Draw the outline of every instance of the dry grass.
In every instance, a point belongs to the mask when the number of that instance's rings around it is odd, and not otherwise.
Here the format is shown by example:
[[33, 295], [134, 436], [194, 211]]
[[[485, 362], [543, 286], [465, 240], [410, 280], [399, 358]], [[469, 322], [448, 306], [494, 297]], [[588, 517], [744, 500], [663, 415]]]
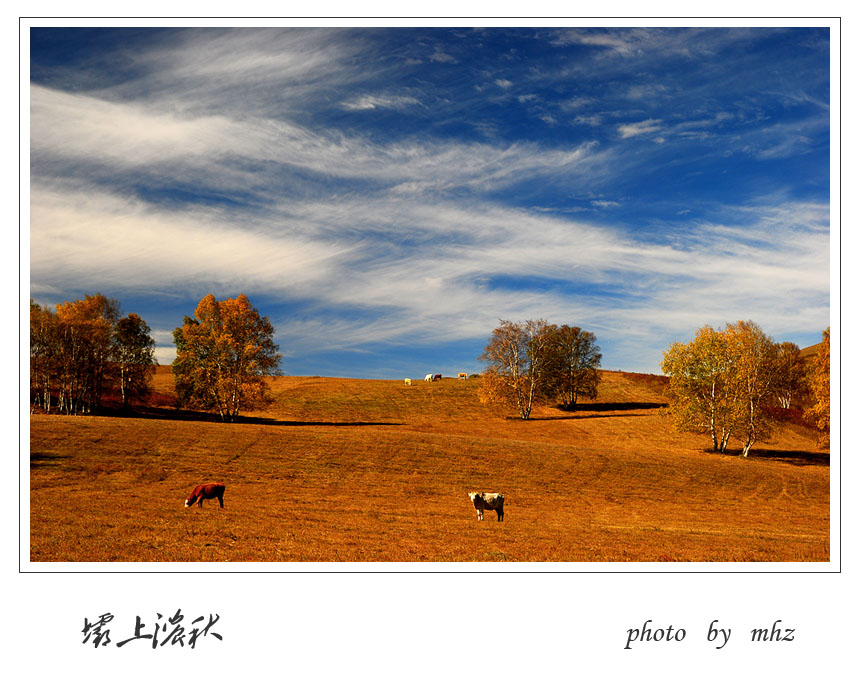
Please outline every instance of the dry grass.
[[[750, 459], [706, 453], [707, 439], [675, 434], [660, 410], [663, 381], [651, 376], [606, 371], [597, 401], [572, 413], [541, 407], [528, 422], [507, 418], [477, 403], [475, 380], [432, 383], [288, 377], [273, 380], [274, 403], [245, 424], [223, 424], [173, 410], [169, 368], [159, 368], [154, 405], [133, 417], [91, 417], [31, 416], [31, 561], [829, 561], [829, 456], [803, 426], [788, 425], [772, 443], [754, 449]], [[478, 523], [465, 492], [470, 490], [498, 490], [506, 495], [506, 520], [499, 524], [492, 513]], [[226, 482], [225, 509], [208, 500], [202, 509], [182, 507], [194, 484], [213, 480]]]

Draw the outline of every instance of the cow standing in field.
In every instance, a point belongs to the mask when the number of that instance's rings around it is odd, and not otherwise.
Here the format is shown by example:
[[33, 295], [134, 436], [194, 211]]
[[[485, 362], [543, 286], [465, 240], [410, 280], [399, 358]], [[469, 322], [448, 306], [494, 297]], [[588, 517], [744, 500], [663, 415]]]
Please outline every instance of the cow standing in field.
[[486, 493], [470, 492], [468, 494], [477, 513], [477, 520], [483, 521], [484, 510], [493, 510], [497, 512], [497, 521], [502, 521], [504, 516], [504, 496], [499, 493]]
[[225, 484], [221, 483], [209, 483], [196, 486], [189, 497], [185, 502], [185, 508], [190, 507], [196, 503], [202, 508], [204, 499], [210, 499], [217, 498], [222, 509], [223, 507], [223, 497], [225, 489]]
[[433, 375], [431, 374], [427, 374], [424, 379], [424, 381], [433, 381]]

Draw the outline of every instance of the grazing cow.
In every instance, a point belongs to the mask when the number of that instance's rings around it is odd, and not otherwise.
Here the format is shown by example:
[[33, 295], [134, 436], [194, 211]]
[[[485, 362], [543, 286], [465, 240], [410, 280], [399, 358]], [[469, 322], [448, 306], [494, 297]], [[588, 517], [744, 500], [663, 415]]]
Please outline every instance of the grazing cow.
[[410, 386], [411, 386], [412, 382], [411, 378], [405, 378], [404, 381], [405, 385]]
[[203, 507], [203, 499], [210, 499], [217, 498], [222, 509], [223, 507], [223, 497], [225, 489], [225, 484], [221, 483], [207, 483], [196, 486], [189, 497], [185, 502], [186, 508], [198, 503], [198, 507]]
[[424, 379], [424, 381], [433, 381], [433, 374], [427, 374]]
[[433, 374], [432, 381], [442, 380], [442, 374], [435, 374], [434, 376]]
[[493, 510], [497, 512], [497, 521], [502, 521], [504, 516], [504, 496], [499, 493], [487, 493], [469, 492], [469, 496], [474, 506], [477, 513], [477, 519], [482, 522], [483, 518], [484, 510]]
[[458, 372], [458, 379], [465, 380], [468, 378], [468, 374], [464, 372], [460, 372], [459, 374]]

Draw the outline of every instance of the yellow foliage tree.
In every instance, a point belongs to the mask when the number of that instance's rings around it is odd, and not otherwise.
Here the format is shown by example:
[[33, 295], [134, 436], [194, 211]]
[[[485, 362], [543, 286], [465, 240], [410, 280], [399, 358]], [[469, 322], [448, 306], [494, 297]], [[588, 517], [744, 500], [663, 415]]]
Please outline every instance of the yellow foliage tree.
[[174, 330], [174, 340], [177, 346], [177, 356], [173, 364], [173, 372], [180, 404], [217, 410], [222, 420], [234, 420], [242, 409], [260, 404], [266, 397], [264, 377], [277, 374], [281, 355], [277, 352], [278, 347], [272, 340], [273, 328], [267, 317], [261, 317], [243, 293], [234, 299], [219, 301], [211, 293], [202, 299], [196, 308], [194, 318], [185, 317], [183, 326]]
[[808, 385], [815, 403], [806, 412], [806, 417], [814, 422], [817, 427], [828, 435], [830, 430], [830, 328], [828, 327], [822, 334], [822, 343], [813, 360], [808, 379]]
[[724, 453], [730, 438], [734, 436], [742, 442], [742, 453], [745, 458], [755, 442], [768, 436], [772, 427], [771, 414], [766, 410], [779, 388], [779, 353], [772, 339], [764, 333], [758, 325], [750, 321], [739, 321], [718, 331], [709, 326], [700, 327], [694, 340], [688, 344], [675, 343], [665, 352], [662, 369], [670, 378], [670, 412], [679, 430], [710, 433], [714, 451]]
[[734, 357], [733, 377], [739, 433], [742, 444], [742, 455], [747, 457], [752, 446], [756, 441], [769, 437], [773, 426], [772, 414], [766, 410], [779, 388], [779, 371], [781, 367], [777, 346], [771, 338], [764, 333], [758, 325], [750, 321], [739, 321], [727, 326], [725, 330], [731, 353]]
[[697, 331], [695, 339], [687, 344], [676, 342], [665, 351], [661, 370], [670, 378], [669, 391], [671, 397], [669, 411], [678, 430], [710, 434], [714, 452], [724, 452], [735, 425], [731, 381], [734, 359], [731, 355], [725, 336], [710, 326], [704, 326]]

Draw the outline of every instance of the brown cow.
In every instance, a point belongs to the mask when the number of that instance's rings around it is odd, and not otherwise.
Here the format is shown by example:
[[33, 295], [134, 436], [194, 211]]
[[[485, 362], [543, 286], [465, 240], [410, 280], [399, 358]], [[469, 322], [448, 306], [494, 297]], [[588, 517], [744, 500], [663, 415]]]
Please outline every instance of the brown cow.
[[192, 506], [195, 502], [198, 503], [198, 507], [203, 507], [203, 499], [212, 499], [217, 497], [221, 508], [223, 508], [223, 497], [225, 489], [225, 484], [221, 483], [207, 483], [196, 486], [189, 497], [185, 502], [185, 508]]

